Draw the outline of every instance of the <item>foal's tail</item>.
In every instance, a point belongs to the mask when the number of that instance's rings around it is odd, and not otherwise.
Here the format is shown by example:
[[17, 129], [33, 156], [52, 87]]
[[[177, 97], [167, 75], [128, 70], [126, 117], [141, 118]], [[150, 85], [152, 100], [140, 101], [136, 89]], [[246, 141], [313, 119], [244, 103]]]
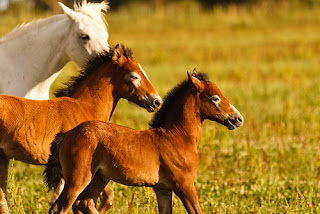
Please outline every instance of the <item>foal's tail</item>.
[[63, 177], [62, 169], [60, 164], [59, 157], [59, 151], [60, 145], [64, 137], [65, 133], [60, 133], [58, 134], [57, 134], [52, 144], [51, 149], [51, 154], [45, 169], [43, 173], [44, 177], [46, 183], [48, 188], [50, 189], [54, 188], [55, 189], [59, 186], [60, 182]]

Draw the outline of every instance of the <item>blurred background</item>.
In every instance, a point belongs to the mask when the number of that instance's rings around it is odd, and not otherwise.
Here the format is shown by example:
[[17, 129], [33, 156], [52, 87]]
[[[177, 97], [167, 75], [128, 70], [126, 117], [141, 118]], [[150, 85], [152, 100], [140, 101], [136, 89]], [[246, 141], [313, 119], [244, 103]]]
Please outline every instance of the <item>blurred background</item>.
[[[135, 58], [142, 66], [162, 97], [173, 87], [187, 77], [186, 71], [192, 71], [195, 66], [199, 71], [207, 73], [211, 81], [217, 84], [226, 98], [242, 113], [245, 121], [244, 126], [234, 131], [229, 131], [224, 127], [214, 122], [205, 121], [198, 148], [199, 162], [199, 172], [195, 184], [198, 190], [199, 200], [204, 213], [320, 213], [320, 41], [320, 1], [316, 0], [137, 0], [110, 0], [110, 9], [106, 14], [111, 45], [123, 43], [132, 49]], [[10, 161], [9, 197], [11, 213], [45, 213], [49, 208], [48, 200], [50, 196], [42, 179], [43, 167], [24, 164], [16, 161]], [[62, 13], [56, 1], [46, 1], [0, 0], [0, 37], [19, 25], [41, 18], [46, 18], [55, 14]], [[157, 213], [156, 197], [151, 189], [130, 187], [109, 183], [115, 192], [114, 206], [109, 213]], [[153, 115], [122, 100], [118, 105], [112, 117], [111, 122], [137, 129], [146, 129]], [[174, 197], [174, 213], [186, 213], [179, 199]], [[68, 7], [73, 7], [73, 1], [63, 1]]]
[[[201, 7], [204, 10], [210, 11], [216, 7], [222, 6], [225, 7], [229, 5], [243, 5], [252, 6], [260, 4], [275, 4], [284, 6], [285, 5], [295, 5], [311, 7], [315, 6], [320, 4], [320, 2], [316, 0], [108, 0], [110, 7], [114, 10], [118, 10], [119, 8], [127, 6], [129, 4], [143, 3], [148, 4], [157, 9], [173, 3], [179, 2], [184, 4], [192, 2], [197, 2]], [[0, 11], [4, 12], [5, 11], [12, 7], [16, 7], [18, 5], [31, 9], [42, 10], [40, 11], [47, 10], [54, 12], [59, 12], [59, 6], [56, 5], [58, 1], [54, 0], [0, 0]], [[73, 1], [67, 0], [69, 1], [64, 0], [59, 1], [69, 6], [72, 6], [76, 2], [82, 2], [79, 0]], [[97, 1], [89, 1], [92, 2], [101, 2], [96, 0]]]

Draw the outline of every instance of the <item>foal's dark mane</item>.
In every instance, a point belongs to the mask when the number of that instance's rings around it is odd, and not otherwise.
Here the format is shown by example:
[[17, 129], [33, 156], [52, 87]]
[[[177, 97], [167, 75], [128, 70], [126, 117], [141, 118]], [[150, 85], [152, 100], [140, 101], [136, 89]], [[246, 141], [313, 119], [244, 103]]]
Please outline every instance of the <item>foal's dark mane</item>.
[[[165, 116], [170, 110], [173, 107], [171, 107], [175, 100], [179, 99], [180, 95], [181, 94], [189, 88], [190, 86], [189, 80], [187, 79], [182, 82], [175, 87], [168, 93], [164, 99], [163, 105], [162, 106], [159, 111], [155, 113], [153, 118], [149, 124], [150, 128], [157, 128], [161, 127], [164, 122]], [[208, 76], [204, 73], [198, 73], [191, 75], [202, 81], [209, 81]]]
[[[54, 95], [57, 97], [62, 97], [67, 96], [67, 97], [71, 96], [78, 87], [79, 85], [88, 75], [96, 70], [102, 65], [111, 61], [113, 56], [115, 52], [114, 50], [119, 46], [117, 44], [117, 46], [108, 50], [109, 51], [105, 50], [100, 53], [99, 54], [88, 61], [84, 69], [80, 71], [78, 76], [73, 77], [66, 83], [64, 84], [68, 87], [62, 88], [57, 90]], [[123, 54], [126, 58], [133, 59], [131, 49], [127, 48], [123, 45], [121, 44], [120, 46]]]

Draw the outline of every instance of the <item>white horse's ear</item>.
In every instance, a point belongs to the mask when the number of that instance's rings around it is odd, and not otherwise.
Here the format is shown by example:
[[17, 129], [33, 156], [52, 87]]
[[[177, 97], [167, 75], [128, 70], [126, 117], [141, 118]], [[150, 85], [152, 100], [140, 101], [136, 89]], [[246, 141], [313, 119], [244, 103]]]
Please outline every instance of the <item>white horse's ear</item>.
[[75, 11], [74, 11], [68, 7], [63, 4], [64, 3], [59, 2], [58, 3], [61, 7], [64, 13], [70, 17], [73, 18], [75, 15]]

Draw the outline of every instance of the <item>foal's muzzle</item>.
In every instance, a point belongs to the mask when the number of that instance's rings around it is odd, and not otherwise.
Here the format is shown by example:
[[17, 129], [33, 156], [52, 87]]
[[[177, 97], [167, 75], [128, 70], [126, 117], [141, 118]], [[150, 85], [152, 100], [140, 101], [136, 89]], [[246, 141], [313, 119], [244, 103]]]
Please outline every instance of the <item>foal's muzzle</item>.
[[145, 103], [143, 104], [145, 108], [146, 108], [148, 112], [153, 112], [158, 111], [161, 107], [163, 102], [160, 96], [155, 94], [150, 94], [152, 95], [147, 95], [141, 100]]
[[230, 130], [232, 130], [243, 125], [244, 120], [241, 114], [237, 112], [233, 113], [229, 114], [229, 115], [224, 121], [224, 125]]

